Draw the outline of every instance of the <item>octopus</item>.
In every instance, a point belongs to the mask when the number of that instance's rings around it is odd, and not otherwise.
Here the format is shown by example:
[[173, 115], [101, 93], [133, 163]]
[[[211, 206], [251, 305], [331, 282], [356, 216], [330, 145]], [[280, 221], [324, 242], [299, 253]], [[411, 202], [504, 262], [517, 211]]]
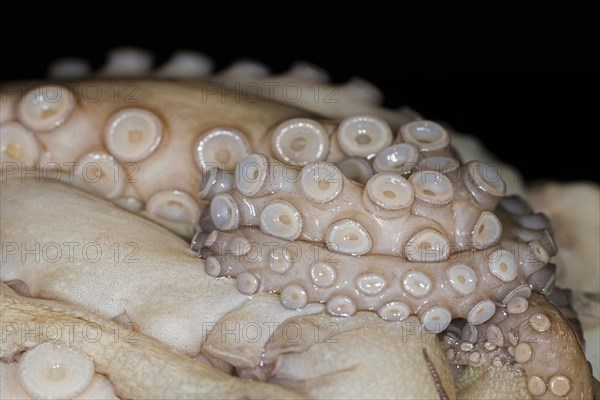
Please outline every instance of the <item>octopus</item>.
[[0, 346], [2, 398], [515, 398], [592, 398], [593, 380], [577, 330], [577, 320], [565, 291], [555, 288], [557, 247], [551, 222], [518, 195], [508, 195], [499, 165], [478, 161], [463, 162], [451, 144], [451, 129], [408, 110], [382, 109], [380, 92], [366, 81], [354, 80], [331, 92], [315, 92], [314, 87], [326, 87], [327, 73], [304, 63], [273, 79], [261, 65], [242, 61], [213, 76], [208, 58], [184, 51], [155, 71], [147, 53], [119, 48], [95, 76], [83, 61], [67, 60], [52, 65], [49, 81], [5, 83], [0, 89], [2, 259], [1, 278], [2, 340]]

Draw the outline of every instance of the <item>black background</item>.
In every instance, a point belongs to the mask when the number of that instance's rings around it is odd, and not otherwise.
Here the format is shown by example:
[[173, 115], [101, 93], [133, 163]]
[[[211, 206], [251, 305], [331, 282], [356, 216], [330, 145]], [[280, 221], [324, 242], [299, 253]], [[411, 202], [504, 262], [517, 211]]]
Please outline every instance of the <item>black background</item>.
[[51, 60], [67, 56], [79, 56], [89, 59], [95, 67], [100, 66], [108, 49], [118, 46], [134, 45], [153, 50], [158, 62], [165, 61], [175, 49], [195, 49], [210, 55], [219, 69], [240, 58], [252, 58], [268, 64], [274, 72], [284, 71], [296, 60], [307, 60], [327, 70], [337, 83], [359, 75], [384, 91], [386, 105], [393, 107], [408, 105], [430, 119], [446, 121], [458, 130], [478, 136], [492, 152], [519, 168], [528, 180], [547, 179], [564, 180], [585, 179], [598, 180], [596, 162], [600, 155], [591, 141], [599, 133], [596, 80], [599, 70], [592, 59], [600, 47], [592, 37], [595, 13], [572, 2], [545, 1], [516, 6], [502, 6], [485, 2], [478, 6], [437, 5], [426, 2], [408, 8], [405, 3], [397, 3], [397, 11], [365, 3], [359, 6], [343, 5], [334, 12], [322, 10], [323, 4], [282, 3], [276, 15], [259, 9], [259, 4], [249, 4], [247, 11], [232, 3], [217, 11], [204, 9], [205, 3], [198, 4], [201, 11], [188, 10], [183, 6], [163, 4], [157, 10], [159, 15], [152, 18], [122, 7], [87, 10], [82, 16], [32, 19], [17, 28], [4, 27], [1, 80], [42, 78]]

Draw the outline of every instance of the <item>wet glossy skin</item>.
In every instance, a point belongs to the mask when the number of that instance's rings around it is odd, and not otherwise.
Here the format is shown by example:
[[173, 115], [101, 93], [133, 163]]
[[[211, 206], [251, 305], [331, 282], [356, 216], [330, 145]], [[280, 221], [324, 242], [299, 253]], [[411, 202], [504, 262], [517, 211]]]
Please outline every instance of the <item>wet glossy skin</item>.
[[[531, 289], [542, 292], [552, 279], [545, 266], [555, 250], [547, 220], [533, 213], [525, 204], [510, 198], [501, 201], [504, 211], [496, 210], [505, 186], [483, 175], [478, 167], [434, 171], [426, 159], [451, 156], [447, 131], [424, 137], [416, 134], [425, 122], [396, 134], [384, 119], [366, 112], [359, 122], [351, 117], [334, 122], [288, 106], [224, 95], [201, 83], [138, 81], [89, 81], [51, 86], [31, 82], [2, 88], [2, 158], [4, 178], [21, 178], [28, 168], [36, 167], [41, 178], [66, 180], [188, 236], [199, 219], [200, 230], [191, 247], [205, 259], [198, 264], [211, 276], [235, 276], [237, 288], [246, 295], [272, 290], [280, 293], [281, 304], [288, 309], [301, 309], [309, 303], [324, 302], [326, 311], [335, 316], [350, 316], [360, 310], [374, 310], [385, 320], [402, 321], [414, 313], [425, 327], [436, 333], [447, 330], [452, 319], [465, 318], [471, 326], [486, 327], [471, 341], [449, 343], [454, 352], [448, 361], [478, 366], [495, 365], [496, 357], [511, 365], [518, 362], [527, 375], [529, 392], [539, 398], [588, 392], [590, 382], [575, 375], [580, 363], [586, 364], [570, 330], [543, 297], [534, 294], [535, 306], [530, 306]], [[271, 157], [260, 162], [261, 172], [287, 169], [298, 176], [327, 165], [337, 180], [310, 179], [286, 180], [271, 172], [261, 186], [245, 185], [239, 171], [233, 172], [236, 162], [257, 151]], [[546, 321], [537, 315], [551, 315], [545, 328], [537, 331], [545, 337], [533, 350], [520, 342], [485, 347], [496, 327], [508, 338], [512, 319], [527, 321], [535, 328]], [[368, 158], [366, 176], [381, 173], [358, 184], [343, 176], [333, 164], [311, 164], [324, 160], [339, 163], [352, 157]], [[564, 334], [571, 339], [569, 356], [550, 346]], [[323, 259], [306, 256], [315, 245], [339, 262], [333, 266]], [[209, 184], [201, 180], [215, 164], [226, 171]], [[391, 167], [375, 156], [388, 152], [405, 159]], [[247, 261], [246, 243], [259, 248], [261, 256]], [[277, 253], [265, 243], [295, 246]], [[196, 195], [199, 187], [209, 194], [210, 205]], [[560, 361], [560, 369], [546, 369], [550, 359]], [[316, 151], [302, 152], [316, 141]], [[389, 147], [403, 143], [405, 152]], [[226, 176], [235, 181], [233, 185], [223, 182]], [[231, 220], [237, 206], [238, 220]], [[433, 173], [433, 182], [424, 177]]]

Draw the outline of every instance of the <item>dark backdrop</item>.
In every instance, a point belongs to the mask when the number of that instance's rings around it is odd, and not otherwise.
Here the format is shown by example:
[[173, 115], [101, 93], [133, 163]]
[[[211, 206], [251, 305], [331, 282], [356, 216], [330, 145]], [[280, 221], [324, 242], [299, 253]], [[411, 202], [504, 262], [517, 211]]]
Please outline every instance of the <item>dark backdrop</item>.
[[[572, 2], [545, 1], [505, 7], [487, 3], [483, 6], [445, 6], [424, 3], [408, 8], [401, 2], [395, 11], [367, 4], [339, 13], [320, 10], [320, 5], [289, 3], [275, 16], [266, 11], [251, 16], [234, 4], [225, 4], [225, 10], [198, 13], [167, 5], [154, 20], [120, 8], [95, 10], [80, 18], [60, 17], [46, 21], [31, 20], [19, 30], [5, 29], [2, 45], [4, 54], [0, 76], [1, 80], [43, 77], [49, 61], [63, 56], [79, 56], [89, 59], [96, 67], [102, 64], [106, 50], [116, 46], [134, 45], [151, 49], [159, 62], [166, 60], [173, 51], [180, 48], [195, 49], [212, 56], [220, 69], [240, 57], [257, 59], [267, 64], [276, 72], [283, 71], [295, 60], [306, 60], [325, 68], [338, 83], [359, 75], [382, 89], [389, 107], [408, 105], [428, 118], [446, 121], [459, 130], [478, 136], [495, 153], [521, 170], [527, 179], [597, 179], [598, 150], [590, 142], [598, 133], [596, 87], [598, 70], [591, 57], [600, 47], [592, 38], [593, 12]], [[24, 28], [34, 33], [29, 38], [19, 36]], [[248, 5], [255, 12], [258, 5]]]

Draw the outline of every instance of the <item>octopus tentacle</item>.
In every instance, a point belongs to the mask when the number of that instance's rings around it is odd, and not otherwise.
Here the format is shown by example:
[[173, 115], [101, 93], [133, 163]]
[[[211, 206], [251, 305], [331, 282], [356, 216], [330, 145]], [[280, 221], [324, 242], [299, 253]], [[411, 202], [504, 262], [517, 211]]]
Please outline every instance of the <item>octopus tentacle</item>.
[[[340, 162], [350, 155], [368, 156], [379, 151], [392, 141], [392, 133], [386, 121], [364, 114], [344, 120], [337, 127], [330, 122], [297, 110], [260, 101], [250, 108], [207, 84], [183, 86], [175, 82], [138, 81], [125, 85], [117, 81], [91, 81], [60, 84], [26, 84], [22, 90], [16, 92], [9, 86], [0, 88], [4, 99], [2, 133], [3, 141], [2, 156], [3, 168], [18, 174], [21, 166], [46, 171], [120, 204], [136, 202], [144, 207], [155, 193], [167, 191], [179, 191], [192, 197], [203, 174], [217, 167], [233, 171], [237, 162], [249, 154], [259, 150], [284, 162], [300, 166], [317, 161]], [[104, 70], [109, 76], [125, 67], [123, 74], [145, 71], [148, 61], [144, 54], [119, 49]], [[177, 96], [185, 96], [187, 108], [171, 109], [161, 106]], [[163, 218], [147, 208], [145, 213], [158, 220]], [[171, 162], [170, 154], [179, 154], [178, 162]], [[362, 130], [359, 143], [353, 137]]]
[[[303, 398], [297, 393], [271, 384], [259, 382], [251, 382], [229, 376], [192, 359], [146, 335], [128, 330], [111, 321], [106, 320], [94, 314], [80, 311], [60, 302], [25, 298], [17, 295], [1, 283], [0, 308], [3, 312], [3, 322], [7, 325], [22, 327], [38, 324], [51, 324], [59, 329], [58, 338], [72, 338], [69, 340], [61, 339], [86, 354], [93, 359], [96, 371], [107, 375], [115, 386], [117, 394], [125, 398], [185, 398], [189, 399], [206, 398], [270, 398], [274, 399], [287, 398]], [[37, 343], [24, 335], [14, 334], [7, 336], [0, 345], [0, 359], [5, 360], [13, 360], [18, 353]], [[85, 332], [91, 326], [99, 333], [95, 340], [88, 340]], [[43, 336], [37, 335], [36, 340], [42, 340]]]
[[[376, 310], [383, 319], [402, 320], [413, 314], [418, 315], [423, 323], [438, 332], [444, 330], [453, 318], [463, 318], [476, 325], [482, 324], [492, 317], [498, 307], [516, 308], [521, 300], [528, 298], [531, 293], [524, 270], [518, 267], [522, 262], [505, 249], [497, 248], [493, 251], [460, 252], [449, 260], [435, 263], [435, 273], [430, 263], [412, 261], [398, 257], [375, 255], [364, 255], [360, 257], [332, 252], [322, 245], [301, 240], [289, 241], [271, 236], [254, 227], [242, 227], [233, 232], [215, 231], [197, 234], [193, 241], [193, 250], [204, 258], [206, 272], [211, 275], [236, 277], [239, 290], [249, 295], [261, 291], [275, 291], [281, 293], [281, 303], [288, 308], [302, 308], [308, 303], [325, 302], [333, 315], [340, 313], [351, 314], [360, 310]], [[430, 321], [440, 322], [436, 328]], [[544, 264], [538, 260], [539, 267]]]
[[[193, 199], [199, 209], [203, 204], [194, 196], [202, 176], [208, 169], [218, 167], [233, 170], [237, 161], [269, 142], [276, 127], [290, 124], [285, 121], [297, 121], [297, 117], [313, 117], [297, 110], [260, 101], [249, 107], [225, 96], [221, 103], [221, 94], [200, 84], [183, 85], [177, 82], [139, 81], [125, 84], [119, 81], [89, 81], [60, 84], [25, 84], [16, 91], [10, 84], [0, 87], [3, 99], [1, 135], [2, 139], [1, 159], [3, 171], [11, 175], [28, 174], [35, 174], [70, 182], [119, 204], [136, 202], [146, 214], [159, 218], [180, 215], [174, 210], [156, 215], [156, 207], [146, 208], [152, 197], [161, 192], [180, 192], [186, 195], [186, 200], [182, 203], [174, 197], [171, 202], [176, 208], [188, 209], [188, 199]], [[172, 108], [162, 106], [181, 97], [186, 97], [186, 107]], [[196, 221], [196, 212], [190, 212], [185, 222], [191, 227]], [[326, 145], [318, 158], [326, 157], [331, 153]], [[304, 130], [295, 134], [303, 140], [309, 138]], [[323, 139], [327, 141], [331, 132], [326, 130]], [[268, 154], [273, 155], [271, 146], [267, 145]], [[172, 159], [172, 154], [178, 154], [177, 160]], [[170, 222], [182, 222], [178, 217]]]
[[[213, 61], [201, 54], [183, 51], [156, 69], [153, 55], [142, 49], [115, 49], [95, 76], [85, 61], [71, 60], [55, 63], [50, 69], [54, 77], [103, 79], [68, 83], [26, 83], [16, 91], [9, 85], [0, 87], [3, 104], [0, 120], [2, 173], [6, 175], [55, 174], [56, 180], [69, 182], [190, 237], [196, 231], [190, 249], [204, 259], [204, 272], [213, 277], [233, 277], [238, 290], [247, 296], [262, 291], [275, 291], [288, 313], [320, 301], [332, 318], [357, 314], [356, 318], [378, 318], [365, 310], [374, 311], [385, 321], [403, 321], [416, 315], [424, 328], [440, 335], [448, 362], [465, 368], [479, 368], [491, 377], [507, 370], [515, 383], [525, 374], [528, 393], [536, 398], [590, 396], [590, 371], [580, 371], [583, 353], [568, 319], [548, 302], [555, 278], [556, 266], [550, 263], [557, 250], [550, 221], [516, 197], [505, 197], [506, 185], [495, 166], [474, 160], [462, 166], [451, 147], [449, 131], [437, 122], [425, 120], [410, 110], [396, 111], [382, 108], [382, 91], [357, 77], [342, 85], [331, 85], [328, 73], [313, 65], [298, 62], [285, 72], [272, 76], [265, 65], [245, 60], [213, 75]], [[35, 304], [3, 294], [3, 307], [13, 311], [18, 308], [40, 311]], [[423, 347], [423, 354], [440, 398], [454, 395], [438, 385], [440, 380]], [[562, 308], [568, 318], [574, 319], [567, 300]], [[64, 318], [62, 310], [51, 310], [53, 319]], [[130, 83], [110, 79], [122, 77], [136, 79]], [[126, 312], [114, 319], [128, 321]], [[145, 343], [166, 357], [153, 343]], [[258, 388], [271, 394], [267, 385]]]
[[239, 92], [252, 99], [263, 97], [269, 100], [289, 104], [307, 111], [338, 119], [359, 114], [375, 115], [389, 122], [396, 129], [403, 124], [421, 118], [416, 112], [406, 107], [396, 110], [381, 107], [383, 100], [382, 91], [371, 83], [360, 78], [354, 77], [344, 84], [332, 84], [328, 73], [319, 67], [307, 62], [300, 61], [293, 64], [288, 71], [273, 76], [267, 65], [251, 60], [238, 60], [224, 70], [214, 73], [214, 62], [204, 54], [187, 50], [176, 51], [164, 64], [154, 68], [154, 56], [148, 50], [132, 47], [113, 48], [108, 54], [105, 64], [94, 74], [88, 61], [70, 58], [56, 61], [49, 68], [49, 76], [54, 79], [93, 79], [98, 76], [104, 78], [134, 78], [143, 79], [154, 78], [182, 80], [202, 80], [214, 87], [219, 86], [226, 90]]
[[523, 306], [517, 308], [506, 305], [492, 318], [496, 320], [477, 327], [469, 324], [465, 325], [460, 336], [451, 330], [445, 333], [442, 343], [446, 349], [446, 356], [450, 363], [461, 365], [481, 366], [490, 365], [497, 367], [512, 365], [526, 374], [529, 392], [535, 399], [556, 398], [591, 398], [591, 374], [587, 365], [581, 361], [584, 357], [582, 348], [578, 338], [566, 317], [542, 295], [534, 292]]
[[[342, 175], [340, 169], [329, 163], [310, 163], [301, 168], [287, 165], [257, 153], [238, 162], [234, 178], [234, 189], [228, 192], [223, 189], [215, 196], [213, 187], [230, 187], [231, 176], [219, 172], [221, 178], [216, 178], [216, 172], [201, 188], [201, 192], [212, 195], [211, 217], [200, 220], [200, 228], [206, 232], [212, 229], [233, 230], [243, 226], [260, 226], [262, 231], [289, 240], [298, 239], [326, 243], [332, 250], [349, 254], [378, 254], [397, 255], [416, 261], [443, 261], [456, 252], [468, 249], [485, 249], [499, 242], [503, 229], [500, 220], [491, 212], [482, 210], [490, 206], [491, 197], [496, 203], [498, 191], [490, 195], [483, 186], [495, 184], [501, 189], [503, 184], [497, 184], [470, 172], [469, 165], [463, 169], [464, 178], [454, 182], [441, 172], [429, 170], [418, 170], [407, 179], [395, 173], [380, 173], [368, 179], [364, 187]], [[520, 233], [535, 234], [531, 229], [520, 228]], [[485, 196], [489, 197], [482, 204], [475, 199]], [[470, 179], [478, 185], [469, 187]], [[348, 235], [356, 238], [348, 242]]]

